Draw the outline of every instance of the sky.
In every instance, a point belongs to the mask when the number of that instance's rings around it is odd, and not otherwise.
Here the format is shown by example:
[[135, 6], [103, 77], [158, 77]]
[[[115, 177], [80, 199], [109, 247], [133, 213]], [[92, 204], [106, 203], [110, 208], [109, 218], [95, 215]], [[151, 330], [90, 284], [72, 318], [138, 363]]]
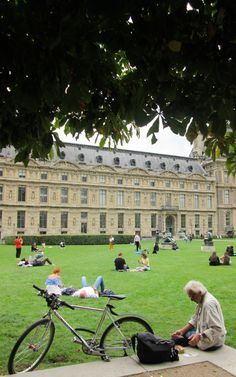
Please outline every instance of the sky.
[[[151, 143], [151, 137], [147, 137], [147, 133], [150, 126], [145, 126], [140, 129], [140, 138], [133, 137], [128, 144], [124, 143], [123, 146], [119, 145], [118, 146], [119, 149], [124, 149], [136, 151], [150, 152], [154, 153], [172, 155], [188, 157], [191, 151], [192, 147], [190, 143], [185, 138], [174, 134], [169, 128], [161, 129], [158, 134], [154, 135], [157, 137], [158, 141], [154, 144]], [[81, 135], [77, 142], [71, 135], [65, 136], [62, 129], [58, 132], [62, 141], [89, 145], [98, 145], [99, 141], [95, 144], [95, 138], [91, 138], [89, 142], [84, 135]]]

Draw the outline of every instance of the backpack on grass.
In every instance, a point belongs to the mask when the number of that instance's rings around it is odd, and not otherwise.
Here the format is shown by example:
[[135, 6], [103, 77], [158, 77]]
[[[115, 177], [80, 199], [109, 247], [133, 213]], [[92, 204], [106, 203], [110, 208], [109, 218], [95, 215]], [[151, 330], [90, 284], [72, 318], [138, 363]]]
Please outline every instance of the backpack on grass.
[[161, 363], [167, 361], [175, 361], [179, 360], [178, 352], [175, 348], [175, 342], [172, 340], [167, 340], [153, 334], [149, 332], [142, 333], [138, 333], [132, 336], [131, 338], [134, 351], [137, 350], [137, 355], [141, 363], [152, 364]]

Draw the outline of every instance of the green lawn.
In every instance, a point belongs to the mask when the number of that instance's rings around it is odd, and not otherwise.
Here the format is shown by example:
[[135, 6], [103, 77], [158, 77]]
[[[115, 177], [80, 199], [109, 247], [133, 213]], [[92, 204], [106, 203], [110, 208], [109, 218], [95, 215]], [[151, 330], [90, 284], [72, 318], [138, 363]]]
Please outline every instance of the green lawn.
[[[208, 267], [208, 260], [209, 254], [201, 251], [202, 240], [193, 240], [191, 244], [179, 241], [180, 251], [161, 251], [156, 255], [152, 253], [153, 241], [143, 241], [142, 246], [150, 250], [151, 271], [143, 273], [119, 273], [114, 271], [113, 260], [121, 250], [130, 267], [137, 267], [139, 255], [135, 254], [133, 245], [115, 245], [114, 251], [110, 252], [107, 245], [103, 246], [69, 246], [61, 250], [58, 246], [46, 247], [46, 254], [54, 263], [62, 268], [61, 276], [66, 286], [80, 287], [81, 276], [86, 275], [91, 285], [98, 275], [103, 275], [106, 286], [118, 294], [124, 294], [128, 297], [122, 301], [113, 303], [119, 314], [135, 313], [144, 317], [152, 326], [156, 334], [169, 338], [171, 332], [186, 323], [194, 310], [195, 304], [190, 301], [183, 292], [183, 287], [190, 279], [200, 280], [221, 303], [228, 333], [226, 343], [236, 349], [236, 302], [235, 298], [236, 264], [236, 257], [232, 259], [232, 266]], [[1, 296], [0, 359], [0, 374], [7, 374], [6, 368], [9, 353], [16, 340], [26, 327], [39, 318], [46, 312], [45, 302], [40, 298], [32, 287], [32, 283], [44, 287], [45, 278], [53, 271], [51, 266], [28, 268], [16, 267], [15, 248], [11, 246], [0, 245]], [[71, 342], [72, 335], [56, 320], [56, 333], [55, 340], [44, 362], [40, 365], [41, 369], [56, 366], [96, 360], [96, 357], [89, 357], [79, 350], [79, 346]], [[92, 327], [97, 314], [62, 309], [67, 319], [77, 327]], [[218, 240], [214, 242], [217, 252], [221, 257], [228, 241]], [[83, 303], [102, 306], [105, 300], [101, 298], [97, 300], [91, 299], [82, 301]], [[22, 258], [29, 255], [30, 247], [23, 246]], [[68, 301], [78, 303], [82, 300], [69, 297]], [[236, 241], [230, 241], [233, 245], [236, 250]]]

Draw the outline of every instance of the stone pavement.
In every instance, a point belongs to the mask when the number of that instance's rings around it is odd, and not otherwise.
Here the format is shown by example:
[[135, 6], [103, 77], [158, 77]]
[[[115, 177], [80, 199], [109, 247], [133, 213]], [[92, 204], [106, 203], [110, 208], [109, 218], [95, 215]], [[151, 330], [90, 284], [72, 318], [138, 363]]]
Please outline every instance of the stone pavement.
[[188, 347], [185, 348], [185, 353], [179, 355], [181, 360], [173, 362], [168, 362], [152, 365], [143, 365], [139, 363], [136, 356], [132, 357], [115, 358], [109, 362], [97, 361], [75, 365], [67, 366], [44, 370], [37, 370], [27, 373], [27, 377], [104, 377], [122, 377], [145, 372], [146, 371], [150, 371], [167, 368], [187, 365], [204, 361], [208, 361], [224, 369], [229, 372], [234, 376], [236, 376], [236, 349], [226, 346], [224, 346], [218, 350], [210, 352], [205, 351], [205, 352]]

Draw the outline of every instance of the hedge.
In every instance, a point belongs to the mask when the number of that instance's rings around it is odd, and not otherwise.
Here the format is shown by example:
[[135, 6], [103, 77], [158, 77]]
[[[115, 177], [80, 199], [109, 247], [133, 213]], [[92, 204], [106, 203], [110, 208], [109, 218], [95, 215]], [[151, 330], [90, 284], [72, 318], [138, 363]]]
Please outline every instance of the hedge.
[[[56, 245], [63, 241], [64, 241], [66, 245], [97, 245], [108, 244], [110, 235], [101, 234], [97, 235], [86, 235], [88, 234], [80, 235], [58, 235], [43, 235], [31, 236], [23, 235], [23, 245], [31, 245], [35, 242], [39, 245], [44, 242], [48, 245]], [[132, 235], [127, 235], [119, 234], [117, 235], [113, 235], [116, 244], [127, 244], [133, 242], [134, 236]], [[15, 240], [15, 236], [6, 236], [5, 239], [5, 244], [10, 245], [14, 244]]]

